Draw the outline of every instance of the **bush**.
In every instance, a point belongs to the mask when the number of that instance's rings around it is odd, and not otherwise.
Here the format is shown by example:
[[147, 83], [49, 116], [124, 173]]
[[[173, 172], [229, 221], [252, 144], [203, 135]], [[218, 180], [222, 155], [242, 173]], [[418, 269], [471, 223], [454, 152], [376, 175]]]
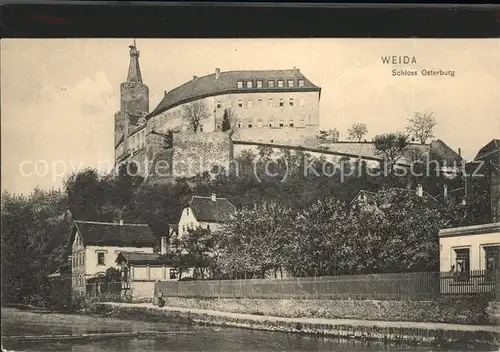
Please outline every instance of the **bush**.
[[23, 301], [23, 303], [29, 305], [42, 308], [49, 306], [47, 300], [43, 297], [37, 294], [32, 294], [34, 295], [27, 296]]

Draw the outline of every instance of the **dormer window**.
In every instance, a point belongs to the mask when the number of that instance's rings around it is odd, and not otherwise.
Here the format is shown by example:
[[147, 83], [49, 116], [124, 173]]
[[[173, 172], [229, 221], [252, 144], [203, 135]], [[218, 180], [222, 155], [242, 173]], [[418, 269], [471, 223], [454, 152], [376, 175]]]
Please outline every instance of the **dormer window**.
[[262, 88], [263, 84], [262, 80], [257, 80], [256, 83], [257, 88]]
[[237, 84], [237, 88], [243, 88], [243, 81], [238, 81]]
[[253, 88], [253, 82], [251, 81], [247, 81], [246, 83], [246, 87], [249, 88]]
[[278, 80], [278, 86], [279, 88], [283, 88], [284, 86], [284, 81], [282, 80]]
[[274, 80], [269, 80], [268, 83], [268, 88], [273, 88], [275, 87], [275, 83]]
[[303, 87], [305, 83], [304, 79], [299, 79], [298, 81], [298, 85], [299, 87]]
[[294, 87], [294, 80], [288, 80], [288, 87]]

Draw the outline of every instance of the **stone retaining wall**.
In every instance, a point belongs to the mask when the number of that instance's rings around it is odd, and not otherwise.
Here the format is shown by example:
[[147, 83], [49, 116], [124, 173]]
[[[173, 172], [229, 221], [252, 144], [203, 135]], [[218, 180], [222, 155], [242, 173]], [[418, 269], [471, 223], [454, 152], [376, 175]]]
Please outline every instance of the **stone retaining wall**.
[[349, 300], [316, 300], [284, 299], [204, 299], [173, 297], [165, 297], [166, 306], [214, 310], [226, 312], [287, 317], [303, 317], [337, 319], [341, 318], [348, 319], [382, 320], [387, 321], [405, 321], [451, 323], [466, 324], [489, 324], [490, 320], [487, 311], [488, 301], [480, 298], [446, 299], [431, 301], [403, 301]]

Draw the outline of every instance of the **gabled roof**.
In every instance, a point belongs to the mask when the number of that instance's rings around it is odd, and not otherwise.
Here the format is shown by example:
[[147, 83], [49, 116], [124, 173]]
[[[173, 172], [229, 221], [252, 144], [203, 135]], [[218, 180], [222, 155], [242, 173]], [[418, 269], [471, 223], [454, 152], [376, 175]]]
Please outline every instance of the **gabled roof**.
[[236, 207], [225, 198], [216, 198], [214, 202], [211, 197], [197, 196], [193, 196], [191, 200], [188, 205], [191, 209], [197, 221], [204, 222], [227, 222], [230, 218], [230, 214], [236, 210]]
[[500, 152], [500, 139], [494, 139], [491, 141], [479, 150], [479, 151], [474, 159], [476, 161], [491, 157], [494, 154]]
[[374, 192], [369, 191], [365, 190], [360, 190], [354, 198], [352, 199], [351, 204], [358, 200], [368, 200], [373, 201], [373, 199], [376, 195], [376, 193]]
[[98, 222], [84, 221], [75, 221], [72, 229], [70, 239], [68, 244], [71, 245], [77, 232], [80, 234], [84, 245], [119, 246], [125, 246], [134, 247], [139, 246], [143, 247], [148, 246], [152, 247], [157, 244], [156, 238], [148, 225], [144, 224], [126, 224]]
[[[356, 196], [352, 199], [351, 204], [355, 201], [359, 199], [363, 196], [366, 196], [368, 200], [369, 200], [373, 201], [375, 196], [379, 193], [365, 190], [360, 190]], [[390, 191], [394, 191], [401, 194], [407, 193], [410, 194], [416, 194], [416, 190], [412, 189], [398, 188], [389, 188], [386, 190]], [[423, 190], [422, 194], [424, 198], [431, 200], [435, 202], [437, 202], [437, 198], [424, 191]]]
[[[278, 91], [319, 91], [322, 89], [315, 85], [310, 81], [297, 69], [291, 69], [287, 70], [256, 70], [220, 72], [218, 80], [215, 73], [201, 77], [196, 78], [168, 92], [156, 108], [150, 114], [147, 118], [157, 115], [167, 110], [184, 103], [209, 96], [232, 93], [265, 92]], [[250, 80], [263, 80], [263, 88], [256, 88], [256, 82], [253, 83], [253, 88], [247, 88], [245, 83], [242, 88], [237, 88], [238, 81], [246, 82]], [[268, 88], [267, 85], [268, 80], [285, 80], [285, 87], [279, 88], [275, 82], [274, 88]], [[298, 82], [295, 82], [294, 87], [287, 87], [287, 79], [303, 79], [305, 84], [301, 87], [298, 86]]]

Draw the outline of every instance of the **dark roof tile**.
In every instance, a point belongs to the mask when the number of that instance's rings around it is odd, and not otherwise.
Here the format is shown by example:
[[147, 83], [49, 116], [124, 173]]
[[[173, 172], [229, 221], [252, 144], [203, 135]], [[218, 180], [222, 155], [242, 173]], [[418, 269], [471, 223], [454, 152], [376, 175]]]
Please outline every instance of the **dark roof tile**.
[[237, 208], [232, 204], [225, 198], [218, 198], [214, 201], [212, 201], [211, 197], [193, 196], [189, 204], [195, 217], [197, 221], [204, 222], [225, 222], [229, 220], [232, 212]]
[[81, 235], [84, 245], [126, 246], [155, 246], [157, 242], [156, 238], [148, 225], [144, 224], [127, 224], [95, 222], [85, 221], [74, 221], [74, 226], [71, 235], [69, 244], [72, 244], [76, 230]]
[[[215, 78], [215, 73], [201, 77], [196, 78], [168, 92], [156, 108], [149, 114], [147, 118], [157, 115], [175, 106], [194, 100], [209, 96], [233, 92], [234, 91], [240, 92], [271, 91], [319, 91], [322, 89], [315, 85], [296, 69], [289, 70], [257, 70], [221, 72], [218, 79]], [[284, 80], [284, 88], [279, 88], [276, 81], [274, 88], [267, 88], [267, 80]], [[286, 81], [290, 79], [304, 79], [304, 85], [299, 88], [297, 80], [293, 87], [289, 88]], [[253, 88], [246, 88], [245, 83], [242, 89], [237, 87], [238, 81], [247, 81], [250, 80], [254, 81]], [[263, 80], [263, 88], [256, 88], [256, 80]]]

